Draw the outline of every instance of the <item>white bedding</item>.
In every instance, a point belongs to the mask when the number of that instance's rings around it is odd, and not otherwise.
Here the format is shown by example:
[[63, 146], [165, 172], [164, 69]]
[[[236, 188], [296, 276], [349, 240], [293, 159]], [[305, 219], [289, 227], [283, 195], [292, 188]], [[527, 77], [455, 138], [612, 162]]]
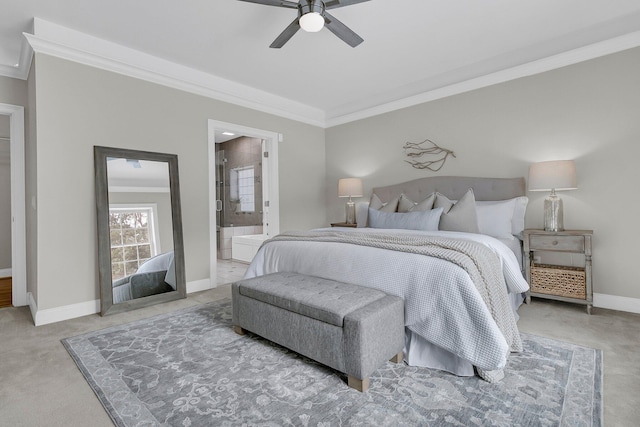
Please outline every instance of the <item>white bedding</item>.
[[[459, 375], [473, 375], [473, 366], [488, 370], [500, 370], [505, 366], [510, 348], [466, 271], [450, 262], [417, 254], [399, 252], [378, 248], [331, 242], [286, 241], [282, 242], [270, 242], [262, 246], [247, 270], [247, 278], [280, 271], [290, 271], [373, 287], [405, 299], [405, 319], [407, 330], [405, 354], [408, 364], [447, 370]], [[386, 230], [362, 228], [342, 230], [357, 233], [379, 232], [420, 235], [471, 239], [488, 247], [500, 257], [508, 293], [517, 295], [528, 290], [528, 285], [522, 276], [518, 262], [513, 251], [496, 239], [484, 235], [454, 232], [422, 232], [406, 230]]]

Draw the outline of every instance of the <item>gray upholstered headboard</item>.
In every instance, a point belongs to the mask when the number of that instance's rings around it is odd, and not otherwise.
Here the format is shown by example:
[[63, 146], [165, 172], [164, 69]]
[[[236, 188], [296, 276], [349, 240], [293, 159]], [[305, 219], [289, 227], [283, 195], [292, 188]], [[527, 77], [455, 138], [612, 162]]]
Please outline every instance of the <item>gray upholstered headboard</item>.
[[374, 188], [373, 191], [383, 202], [387, 202], [403, 194], [417, 202], [425, 199], [432, 193], [437, 191], [451, 199], [459, 199], [466, 193], [469, 188], [473, 188], [475, 200], [505, 200], [525, 195], [525, 181], [524, 177], [516, 178], [483, 178], [450, 176], [422, 178], [394, 185]]

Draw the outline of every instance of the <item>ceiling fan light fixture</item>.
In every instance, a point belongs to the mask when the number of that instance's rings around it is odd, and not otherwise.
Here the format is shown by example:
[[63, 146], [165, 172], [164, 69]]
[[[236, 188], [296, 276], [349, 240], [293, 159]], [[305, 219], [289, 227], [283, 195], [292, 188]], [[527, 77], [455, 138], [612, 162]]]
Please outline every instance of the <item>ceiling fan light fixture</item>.
[[318, 32], [324, 27], [325, 21], [324, 17], [320, 13], [314, 12], [310, 12], [301, 16], [299, 20], [300, 27], [307, 32]]

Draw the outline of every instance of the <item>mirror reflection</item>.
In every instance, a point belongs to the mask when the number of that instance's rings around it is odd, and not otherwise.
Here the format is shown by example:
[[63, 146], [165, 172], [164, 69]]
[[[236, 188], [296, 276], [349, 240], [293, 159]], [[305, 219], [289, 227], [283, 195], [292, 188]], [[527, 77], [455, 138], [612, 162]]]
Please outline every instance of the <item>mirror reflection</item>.
[[109, 221], [111, 256], [111, 271], [113, 287], [113, 303], [119, 303], [133, 299], [176, 290], [175, 266], [174, 261], [168, 163], [155, 161], [110, 157], [107, 161], [107, 171], [109, 198]]
[[175, 155], [102, 147], [95, 147], [96, 193], [98, 224], [98, 238], [100, 265], [101, 311], [103, 315], [184, 297], [187, 292], [184, 277], [184, 256], [182, 250], [182, 232], [179, 197], [177, 159]]

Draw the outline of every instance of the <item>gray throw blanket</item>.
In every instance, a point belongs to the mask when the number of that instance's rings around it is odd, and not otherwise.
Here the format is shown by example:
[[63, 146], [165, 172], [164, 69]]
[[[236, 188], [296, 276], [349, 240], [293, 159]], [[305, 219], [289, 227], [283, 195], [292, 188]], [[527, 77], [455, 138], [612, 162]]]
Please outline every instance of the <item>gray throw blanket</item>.
[[[519, 352], [523, 349], [521, 339], [507, 295], [505, 282], [499, 258], [488, 248], [480, 243], [468, 240], [429, 236], [409, 235], [400, 235], [384, 233], [351, 233], [347, 231], [324, 231], [320, 232], [292, 232], [284, 233], [267, 240], [264, 244], [273, 241], [301, 241], [345, 243], [424, 255], [437, 258], [451, 262], [463, 269], [467, 272], [490, 312], [496, 324], [502, 333], [511, 351]], [[502, 370], [488, 371], [477, 368], [478, 375], [490, 382], [496, 382], [503, 378]]]

